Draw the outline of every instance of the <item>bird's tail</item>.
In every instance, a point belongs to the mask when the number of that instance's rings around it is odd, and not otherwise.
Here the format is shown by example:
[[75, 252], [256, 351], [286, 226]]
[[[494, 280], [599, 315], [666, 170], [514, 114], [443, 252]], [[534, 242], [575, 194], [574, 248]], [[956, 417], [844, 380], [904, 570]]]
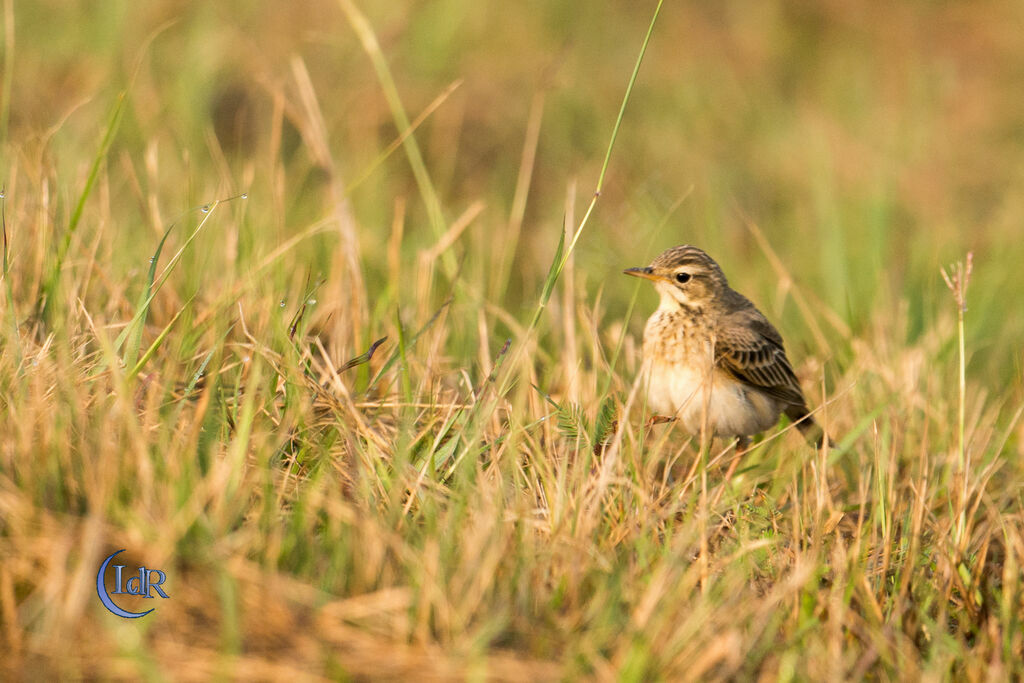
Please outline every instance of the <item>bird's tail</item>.
[[795, 424], [805, 437], [809, 443], [813, 444], [816, 448], [821, 448], [823, 443], [827, 444], [829, 448], [834, 448], [835, 444], [832, 440], [824, 431], [812, 417], [807, 407], [801, 403], [800, 405], [792, 404], [786, 408], [785, 413], [788, 418]]

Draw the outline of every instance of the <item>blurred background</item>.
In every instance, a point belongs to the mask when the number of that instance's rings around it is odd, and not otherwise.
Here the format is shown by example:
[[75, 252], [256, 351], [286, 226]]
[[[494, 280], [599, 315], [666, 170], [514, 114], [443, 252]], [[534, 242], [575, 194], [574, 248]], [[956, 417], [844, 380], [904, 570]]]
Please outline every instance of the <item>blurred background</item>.
[[[96, 668], [68, 668], [72, 676], [129, 676], [191, 661], [195, 678], [220, 669], [219, 653], [265, 652], [286, 661], [304, 639], [326, 651], [324, 675], [419, 671], [447, 652], [471, 662], [494, 653], [511, 680], [530, 678], [512, 659], [566, 660], [545, 677], [611, 676], [647, 644], [673, 667], [632, 670], [685, 674], [696, 653], [784, 660], [764, 670], [823, 679], [841, 648], [854, 680], [883, 652], [883, 672], [902, 673], [911, 644], [945, 676], [942, 658], [974, 656], [972, 672], [1020, 652], [1018, 589], [956, 604], [943, 625], [953, 583], [978, 566], [947, 550], [964, 470], [983, 501], [970, 549], [1000, 582], [1019, 587], [1014, 563], [991, 558], [1021, 540], [1005, 531], [1020, 514], [1024, 226], [1024, 4], [1008, 0], [782, 0], [665, 2], [623, 118], [599, 199], [532, 339], [523, 330], [535, 314], [563, 229], [577, 227], [593, 195], [624, 92], [657, 2], [311, 0], [302, 3], [1, 0], [0, 155], [12, 297], [4, 290], [0, 401], [0, 644], [61, 661], [66, 643]], [[690, 567], [707, 530], [656, 469], [667, 451], [683, 453], [674, 436], [651, 445], [633, 412], [612, 489], [593, 463], [605, 445], [597, 435], [590, 449], [559, 420], [585, 415], [608, 431], [635, 378], [643, 321], [656, 304], [651, 288], [620, 273], [684, 242], [704, 247], [780, 329], [813, 405], [827, 388], [841, 453], [816, 472], [832, 479], [835, 507], [807, 494], [814, 465], [797, 439], [769, 441], [751, 460], [767, 509], [749, 536], [777, 564], [752, 569], [721, 552], [724, 579], [701, 591]], [[97, 605], [91, 581], [101, 558], [125, 545], [174, 576], [174, 600], [148, 633], [116, 622]], [[135, 376], [112, 371], [109, 345], [139, 308], [149, 263], [165, 233], [161, 264], [184, 251], [150, 308], [135, 351], [174, 331]], [[966, 326], [968, 468], [954, 426], [959, 405], [956, 307], [939, 270], [974, 253]], [[321, 340], [336, 368], [388, 334], [388, 346], [342, 382], [361, 403], [315, 413]], [[869, 540], [840, 557], [804, 541], [825, 510]], [[507, 337], [525, 362], [507, 362], [509, 393], [478, 402]], [[486, 435], [488, 478], [465, 466], [449, 480], [431, 465], [477, 449]], [[370, 378], [412, 333], [440, 320], [407, 356]], [[761, 600], [790, 585], [788, 571], [813, 566], [803, 593]], [[714, 513], [744, 516], [752, 504], [729, 494]], [[897, 582], [869, 554], [908, 559]], [[488, 540], [489, 575], [466, 530]], [[364, 594], [385, 606], [361, 623]], [[883, 648], [901, 618], [908, 640]], [[287, 674], [250, 663], [253, 679]], [[864, 590], [848, 614], [832, 606]], [[356, 653], [337, 666], [336, 642]], [[116, 652], [136, 668], [107, 668]], [[813, 667], [799, 670], [815, 637]], [[453, 678], [482, 669], [438, 669]]]
[[[578, 244], [577, 269], [585, 297], [603, 292], [613, 313], [621, 313], [635, 285], [618, 276], [623, 267], [646, 263], [668, 246], [690, 242], [704, 247], [721, 262], [737, 287], [799, 329], [805, 322], [781, 302], [768, 302], [779, 280], [745, 223], [755, 222], [801, 289], [837, 315], [828, 337], [835, 343], [871, 323], [872, 311], [906, 308], [903, 335], [917, 335], [946, 300], [938, 268], [974, 250], [977, 264], [972, 315], [972, 369], [993, 380], [1021, 373], [1010, 343], [1024, 333], [1024, 318], [984, 304], [1022, 296], [1024, 141], [1022, 7], [1013, 2], [672, 2], [665, 5], [625, 116], [597, 211]], [[230, 249], [211, 231], [191, 272], [218, 269], [231, 249], [265, 252], [333, 212], [340, 195], [350, 204], [370, 306], [388, 276], [387, 243], [399, 212], [403, 217], [401, 268], [411, 268], [413, 250], [437, 243], [423, 191], [402, 148], [376, 165], [399, 131], [373, 66], [339, 3], [15, 2], [7, 1], [4, 130], [8, 165], [43, 159], [46, 178], [35, 172], [20, 177], [21, 193], [40, 193], [47, 180], [55, 211], [67, 211], [89, 167], [117, 94], [127, 88], [126, 106], [106, 172], [117, 224], [105, 228], [108, 248], [133, 257], [113, 259], [111, 277], [124, 277], [153, 252], [157, 213], [166, 221], [190, 207], [238, 192], [249, 192], [246, 226]], [[415, 135], [448, 224], [479, 201], [483, 209], [452, 248], [478, 295], [515, 313], [535, 300], [558, 239], [573, 187], [577, 221], [592, 193], [621, 99], [655, 3], [496, 2], [439, 1], [363, 3], [409, 120], [430, 109]], [[316, 273], [329, 270], [340, 240], [329, 233], [300, 247]], [[87, 215], [83, 236], [98, 229]]]

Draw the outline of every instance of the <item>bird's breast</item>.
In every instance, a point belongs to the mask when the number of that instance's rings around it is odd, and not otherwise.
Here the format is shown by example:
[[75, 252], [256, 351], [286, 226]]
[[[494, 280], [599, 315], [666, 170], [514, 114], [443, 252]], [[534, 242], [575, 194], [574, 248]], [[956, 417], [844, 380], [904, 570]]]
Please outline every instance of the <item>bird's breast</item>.
[[657, 414], [678, 417], [691, 434], [700, 434], [705, 424], [712, 435], [725, 436], [746, 436], [766, 430], [777, 422], [783, 406], [775, 399], [753, 387], [746, 385], [714, 364], [711, 331], [698, 320], [689, 320], [676, 312], [659, 310], [649, 319], [644, 336], [644, 378], [649, 409]]

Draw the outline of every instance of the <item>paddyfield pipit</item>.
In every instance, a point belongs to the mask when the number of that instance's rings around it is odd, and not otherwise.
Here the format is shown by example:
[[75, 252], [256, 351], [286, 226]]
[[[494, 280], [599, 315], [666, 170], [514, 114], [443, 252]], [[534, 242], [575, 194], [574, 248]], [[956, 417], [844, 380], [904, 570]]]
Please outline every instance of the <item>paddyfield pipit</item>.
[[667, 250], [646, 267], [628, 268], [624, 273], [651, 280], [660, 296], [659, 307], [646, 323], [643, 339], [643, 369], [649, 407], [657, 414], [679, 418], [686, 430], [695, 435], [738, 437], [741, 447], [749, 441], [748, 437], [772, 427], [784, 412], [812, 442], [820, 445], [823, 433], [810, 415], [800, 385], [788, 359], [779, 332], [748, 299], [731, 288], [719, 265], [704, 250], [684, 244]]

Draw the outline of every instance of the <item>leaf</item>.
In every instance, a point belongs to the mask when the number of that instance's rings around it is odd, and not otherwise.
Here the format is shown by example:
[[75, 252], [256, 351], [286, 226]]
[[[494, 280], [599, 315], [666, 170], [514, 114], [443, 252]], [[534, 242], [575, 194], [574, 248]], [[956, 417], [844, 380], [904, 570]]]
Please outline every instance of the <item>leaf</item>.
[[568, 438], [574, 440], [586, 435], [590, 430], [580, 405], [571, 403], [566, 406], [559, 405], [557, 412], [557, 423], [560, 431]]
[[605, 443], [615, 430], [617, 422], [616, 421], [617, 407], [614, 398], [607, 396], [600, 402], [593, 432], [593, 443], [595, 446]]

